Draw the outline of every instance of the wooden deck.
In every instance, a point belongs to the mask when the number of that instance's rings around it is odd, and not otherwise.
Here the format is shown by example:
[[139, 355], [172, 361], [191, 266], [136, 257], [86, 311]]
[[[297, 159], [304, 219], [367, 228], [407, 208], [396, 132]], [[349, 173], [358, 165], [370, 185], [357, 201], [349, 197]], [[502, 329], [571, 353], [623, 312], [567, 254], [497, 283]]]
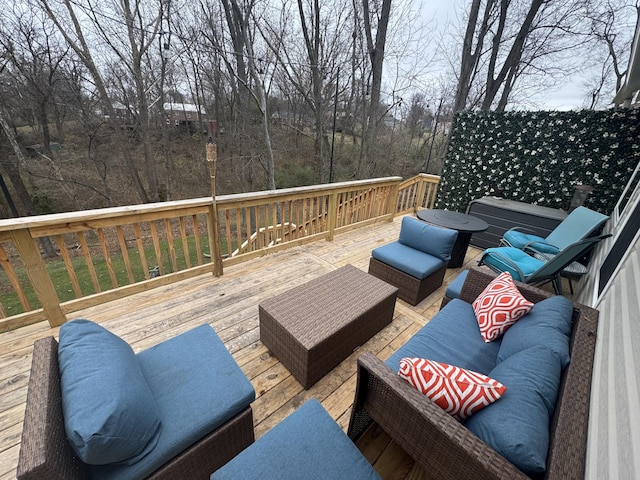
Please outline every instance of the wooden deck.
[[[257, 398], [253, 404], [256, 438], [261, 436], [309, 398], [316, 397], [343, 429], [347, 429], [355, 385], [356, 359], [364, 351], [371, 351], [384, 360], [419, 329], [437, 312], [447, 282], [454, 278], [460, 269], [449, 269], [443, 287], [414, 307], [398, 300], [392, 323], [355, 352], [309, 390], [305, 390], [259, 341], [258, 304], [265, 299], [347, 264], [352, 264], [366, 272], [371, 249], [397, 239], [401, 216], [390, 223], [382, 223], [337, 235], [333, 242], [321, 241], [297, 247], [226, 268], [222, 277], [204, 275], [78, 312], [73, 318], [87, 318], [99, 322], [131, 344], [137, 352], [203, 323], [210, 323], [238, 362], [256, 390]], [[57, 329], [50, 329], [46, 321], [0, 335], [0, 480], [15, 478], [33, 342], [37, 339], [49, 335], [57, 335]], [[371, 429], [358, 445], [384, 479], [421, 479], [428, 478], [384, 433]], [[463, 269], [474, 264], [481, 251], [470, 248]]]

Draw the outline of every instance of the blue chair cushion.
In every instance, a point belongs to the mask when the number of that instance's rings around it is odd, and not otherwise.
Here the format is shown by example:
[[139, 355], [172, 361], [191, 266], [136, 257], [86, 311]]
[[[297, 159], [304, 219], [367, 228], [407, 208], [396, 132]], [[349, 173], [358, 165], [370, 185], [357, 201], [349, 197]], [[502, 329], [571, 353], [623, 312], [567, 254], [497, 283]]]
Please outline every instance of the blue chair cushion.
[[555, 296], [536, 303], [533, 309], [508, 329], [503, 336], [497, 359], [498, 364], [520, 351], [535, 346], [543, 346], [550, 350], [558, 356], [564, 369], [569, 364], [570, 358], [569, 348], [572, 325], [572, 318], [573, 308], [571, 302], [563, 296]]
[[357, 448], [324, 409], [317, 400], [311, 399], [229, 462], [210, 476], [210, 480], [233, 480], [244, 479], [284, 480], [371, 479], [380, 478]]
[[377, 248], [372, 251], [372, 257], [386, 264], [411, 276], [421, 280], [429, 276], [445, 266], [447, 262], [431, 255], [415, 249], [398, 242], [394, 242]]
[[[562, 250], [573, 243], [588, 236], [608, 219], [608, 216], [581, 206], [571, 212], [546, 238], [546, 242], [557, 247]], [[556, 252], [544, 252], [547, 253], [558, 253]]]
[[458, 235], [458, 231], [431, 225], [411, 217], [404, 217], [401, 224], [401, 228], [398, 241], [404, 245], [431, 255], [443, 261], [448, 262], [451, 257], [451, 251]]
[[546, 462], [549, 445], [549, 424], [556, 403], [561, 374], [561, 360], [548, 349], [539, 346], [527, 349], [511, 356], [496, 366], [488, 375], [506, 386], [507, 390], [498, 401], [474, 414], [465, 423], [467, 428], [526, 474], [532, 476], [542, 473], [546, 470]]
[[398, 372], [401, 359], [405, 357], [417, 357], [445, 363], [478, 372], [487, 375], [495, 366], [501, 339], [486, 344], [482, 339], [476, 318], [471, 305], [458, 299], [453, 299], [432, 319], [400, 348], [385, 362], [394, 372]]
[[251, 384], [215, 332], [209, 325], [205, 324], [168, 340], [139, 353], [137, 357], [144, 375], [156, 401], [163, 427], [156, 446], [148, 455], [126, 468], [116, 465], [93, 467], [91, 473], [94, 480], [137, 479], [146, 477], [172, 458], [243, 411], [255, 398], [255, 392]]
[[504, 233], [503, 239], [511, 246], [515, 248], [521, 249], [525, 247], [525, 245], [531, 244], [532, 247], [541, 252], [546, 253], [557, 254], [559, 250], [556, 246], [550, 244], [543, 238], [535, 235], [529, 234], [516, 230], [510, 230]]
[[449, 283], [445, 291], [445, 296], [450, 299], [459, 298], [461, 291], [469, 271], [465, 270], [458, 274], [454, 280]]
[[[545, 262], [541, 261], [514, 247], [498, 247], [486, 249], [482, 257], [482, 262], [493, 267], [501, 272], [508, 271], [514, 280], [524, 282], [533, 273], [543, 266]], [[519, 271], [513, 266], [516, 265]]]
[[62, 400], [65, 428], [69, 442], [80, 459], [89, 464], [96, 465], [116, 463], [133, 463], [156, 445], [161, 429], [159, 410], [151, 390], [147, 383], [134, 353], [127, 343], [101, 326], [88, 320], [81, 319], [65, 323], [60, 327], [58, 356], [61, 378]]

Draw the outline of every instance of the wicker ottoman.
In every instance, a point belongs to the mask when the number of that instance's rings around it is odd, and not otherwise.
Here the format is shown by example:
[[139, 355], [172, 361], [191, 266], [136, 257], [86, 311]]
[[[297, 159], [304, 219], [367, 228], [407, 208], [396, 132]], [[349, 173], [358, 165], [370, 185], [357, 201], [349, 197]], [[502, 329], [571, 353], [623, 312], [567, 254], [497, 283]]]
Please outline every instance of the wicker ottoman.
[[260, 339], [303, 386], [309, 388], [392, 320], [397, 292], [396, 288], [352, 266], [347, 265], [259, 304]]

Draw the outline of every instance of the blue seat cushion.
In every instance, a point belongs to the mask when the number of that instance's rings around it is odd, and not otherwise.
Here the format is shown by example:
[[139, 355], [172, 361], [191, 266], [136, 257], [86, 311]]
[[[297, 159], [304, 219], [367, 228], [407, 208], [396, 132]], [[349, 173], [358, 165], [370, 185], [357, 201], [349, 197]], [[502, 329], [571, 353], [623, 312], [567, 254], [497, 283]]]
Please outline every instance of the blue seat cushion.
[[158, 440], [161, 427], [159, 410], [151, 390], [147, 383], [134, 353], [127, 343], [100, 325], [88, 320], [80, 319], [62, 324], [59, 333], [58, 359], [61, 377], [63, 415], [67, 437], [73, 449], [85, 463], [96, 465], [115, 463], [132, 463], [152, 449]]
[[538, 475], [546, 470], [546, 462], [549, 445], [549, 431], [550, 421], [556, 403], [561, 375], [561, 360], [547, 348], [537, 346], [518, 352], [497, 365], [488, 375], [503, 384], [507, 389], [499, 400], [471, 416], [465, 423], [467, 428], [526, 474], [532, 476]]
[[[508, 271], [514, 280], [525, 282], [529, 276], [543, 266], [545, 262], [541, 261], [514, 247], [498, 247], [486, 249], [482, 256], [482, 260], [485, 264], [489, 265], [502, 272]], [[517, 269], [513, 267], [517, 265]]]
[[515, 248], [522, 249], [528, 244], [540, 252], [546, 253], [557, 254], [559, 250], [556, 246], [550, 244], [542, 237], [526, 233], [516, 230], [510, 230], [504, 233], [503, 239], [511, 246]]
[[454, 280], [449, 283], [445, 291], [445, 296], [451, 299], [459, 298], [463, 285], [466, 279], [467, 275], [469, 271], [465, 270], [458, 274]]
[[445, 266], [448, 262], [398, 242], [394, 242], [377, 248], [372, 251], [372, 257], [386, 264], [411, 276], [421, 280], [426, 278]]
[[372, 479], [380, 478], [357, 448], [324, 409], [317, 400], [311, 399], [274, 427], [259, 439], [224, 466], [211, 475], [210, 480], [248, 480], [252, 479], [283, 480]]
[[497, 359], [498, 364], [520, 351], [535, 346], [543, 346], [557, 355], [561, 362], [563, 369], [569, 364], [570, 358], [569, 350], [572, 325], [573, 306], [569, 300], [562, 296], [554, 296], [538, 302], [530, 312], [521, 318], [504, 333]]
[[453, 299], [421, 329], [401, 347], [385, 362], [394, 372], [398, 372], [401, 359], [405, 357], [418, 357], [449, 364], [487, 375], [495, 366], [501, 339], [486, 344], [482, 339], [476, 318], [471, 305], [458, 299]]
[[401, 228], [398, 241], [404, 245], [431, 255], [443, 261], [448, 262], [451, 257], [451, 252], [459, 232], [455, 230], [434, 226], [411, 217], [404, 217], [401, 224]]
[[206, 324], [165, 341], [138, 354], [137, 358], [158, 406], [161, 421], [163, 426], [156, 447], [145, 457], [125, 468], [117, 465], [92, 467], [92, 479], [134, 479], [143, 478], [247, 408], [255, 398], [255, 392], [251, 384], [210, 325]]

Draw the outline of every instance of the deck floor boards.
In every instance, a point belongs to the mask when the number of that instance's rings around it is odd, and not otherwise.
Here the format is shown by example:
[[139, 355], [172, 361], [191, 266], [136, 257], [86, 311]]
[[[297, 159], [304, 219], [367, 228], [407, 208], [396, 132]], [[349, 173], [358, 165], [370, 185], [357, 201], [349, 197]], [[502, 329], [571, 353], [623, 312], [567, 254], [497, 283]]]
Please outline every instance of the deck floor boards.
[[[214, 328], [254, 386], [257, 397], [253, 405], [255, 431], [257, 439], [310, 398], [317, 398], [343, 429], [347, 428], [355, 389], [356, 359], [365, 351], [371, 351], [383, 359], [387, 358], [437, 312], [446, 285], [461, 270], [474, 264], [481, 251], [470, 248], [463, 268], [447, 270], [444, 285], [414, 308], [399, 299], [396, 304], [393, 321], [310, 389], [305, 390], [259, 340], [258, 305], [264, 300], [349, 263], [365, 271], [373, 248], [397, 239], [401, 216], [390, 222], [385, 222], [339, 234], [331, 242], [321, 240], [227, 267], [221, 277], [203, 275], [76, 312], [68, 318], [88, 318], [102, 324], [131, 344], [135, 351], [142, 350], [206, 322]], [[16, 469], [33, 344], [36, 339], [59, 333], [57, 328], [51, 329], [45, 321], [0, 335], [0, 480], [15, 479]], [[373, 429], [357, 444], [384, 479], [422, 480], [429, 477], [379, 429]]]

